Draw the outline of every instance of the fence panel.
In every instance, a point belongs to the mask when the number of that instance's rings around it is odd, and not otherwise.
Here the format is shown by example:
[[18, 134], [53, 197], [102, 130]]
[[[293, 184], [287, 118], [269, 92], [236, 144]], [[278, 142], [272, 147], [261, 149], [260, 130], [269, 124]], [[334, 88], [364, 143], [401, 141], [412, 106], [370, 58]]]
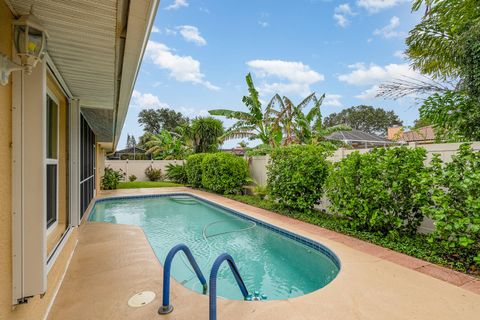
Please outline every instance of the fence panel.
[[166, 172], [166, 168], [168, 164], [182, 164], [185, 160], [105, 160], [105, 167], [109, 167], [115, 170], [121, 170], [125, 173], [127, 182], [130, 175], [134, 175], [137, 177], [137, 181], [149, 181], [145, 173], [145, 169], [151, 166], [156, 169], [160, 169], [163, 176]]

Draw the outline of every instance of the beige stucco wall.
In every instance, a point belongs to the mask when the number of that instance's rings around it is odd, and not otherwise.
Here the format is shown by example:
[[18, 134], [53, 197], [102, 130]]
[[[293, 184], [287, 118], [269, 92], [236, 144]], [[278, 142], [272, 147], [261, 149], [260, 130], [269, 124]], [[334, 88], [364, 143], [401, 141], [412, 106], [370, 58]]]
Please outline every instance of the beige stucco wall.
[[[41, 298], [37, 296], [29, 300], [28, 304], [12, 307], [12, 183], [12, 151], [11, 147], [12, 139], [12, 87], [10, 82], [8, 86], [0, 86], [0, 175], [2, 182], [0, 186], [0, 320], [24, 320], [43, 319], [46, 312], [59, 285], [77, 241], [77, 229], [72, 234], [49, 273], [47, 279], [47, 293]], [[12, 48], [11, 27], [12, 14], [4, 1], [0, 0], [0, 52], [11, 57]], [[66, 176], [64, 171], [61, 177], [66, 184]]]
[[[10, 310], [11, 300], [12, 277], [11, 240], [12, 235], [11, 230], [12, 221], [11, 216], [12, 200], [11, 177], [12, 168], [11, 166], [12, 116], [11, 107], [12, 91], [11, 82], [6, 86], [0, 86], [0, 175], [2, 182], [0, 185], [0, 319], [5, 319]], [[0, 29], [2, 34], [0, 36], [0, 52], [11, 57], [11, 28], [10, 24], [12, 16], [4, 1], [0, 1]]]
[[[163, 176], [166, 172], [167, 164], [181, 164], [185, 161], [181, 160], [105, 160], [105, 166], [110, 167], [115, 170], [121, 170], [126, 174], [125, 178], [127, 182], [130, 175], [134, 175], [137, 177], [137, 181], [147, 181], [149, 180], [145, 174], [145, 169], [150, 166], [156, 169], [160, 169]], [[102, 169], [101, 175], [103, 175], [103, 171]]]

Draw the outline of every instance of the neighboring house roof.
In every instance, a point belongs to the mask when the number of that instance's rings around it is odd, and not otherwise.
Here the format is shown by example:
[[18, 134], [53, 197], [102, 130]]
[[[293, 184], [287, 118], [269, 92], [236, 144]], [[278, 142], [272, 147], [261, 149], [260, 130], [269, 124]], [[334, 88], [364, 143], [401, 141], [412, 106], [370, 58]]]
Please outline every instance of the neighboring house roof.
[[114, 153], [119, 154], [135, 154], [133, 153], [141, 154], [146, 153], [146, 151], [140, 148], [136, 147], [129, 147], [131, 148], [127, 148], [120, 150], [118, 150]]
[[350, 131], [341, 131], [335, 132], [326, 137], [327, 141], [328, 140], [342, 141], [346, 143], [366, 143], [375, 145], [379, 145], [392, 144], [393, 142], [385, 138], [369, 133], [357, 130], [352, 130]]
[[85, 118], [97, 136], [97, 140], [113, 150], [117, 145], [125, 119], [135, 82], [160, 0], [129, 1], [125, 0], [104, 0], [100, 1], [82, 0], [8, 0], [8, 5], [16, 16], [29, 14], [31, 10], [45, 27], [49, 35], [47, 42], [47, 58], [53, 62], [62, 79], [58, 79], [63, 89], [70, 93], [72, 99], [78, 100]]
[[407, 142], [426, 142], [435, 141], [435, 133], [433, 127], [434, 126], [428, 126], [417, 129], [409, 131], [402, 134], [399, 140]]
[[222, 153], [223, 152], [231, 153], [235, 155], [241, 156], [245, 155], [245, 149], [241, 148], [234, 148], [230, 149], [221, 149]]

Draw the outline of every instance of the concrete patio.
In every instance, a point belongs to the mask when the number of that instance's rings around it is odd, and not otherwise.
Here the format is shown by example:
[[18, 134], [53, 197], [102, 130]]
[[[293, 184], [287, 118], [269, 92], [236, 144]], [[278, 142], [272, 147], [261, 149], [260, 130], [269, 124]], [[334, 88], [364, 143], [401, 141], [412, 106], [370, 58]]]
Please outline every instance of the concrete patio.
[[[282, 301], [256, 302], [230, 301], [219, 299], [218, 319], [350, 319], [422, 319], [448, 320], [455, 319], [470, 320], [477, 319], [480, 312], [480, 281], [475, 278], [453, 271], [340, 234], [212, 194], [186, 188], [163, 188], [157, 189], [116, 190], [102, 193], [100, 197], [177, 192], [189, 192], [213, 201], [310, 238], [331, 248], [339, 257], [342, 263], [342, 270], [334, 281], [322, 289], [301, 297]], [[162, 276], [163, 270], [140, 227], [84, 221], [79, 228], [79, 240], [63, 282], [50, 311], [49, 319], [208, 319], [208, 298], [187, 289], [173, 280], [171, 301], [175, 308], [174, 312], [166, 316], [157, 315], [157, 310], [161, 304]], [[136, 293], [145, 290], [154, 291], [157, 295], [153, 302], [141, 308], [132, 308], [127, 305], [128, 299]]]

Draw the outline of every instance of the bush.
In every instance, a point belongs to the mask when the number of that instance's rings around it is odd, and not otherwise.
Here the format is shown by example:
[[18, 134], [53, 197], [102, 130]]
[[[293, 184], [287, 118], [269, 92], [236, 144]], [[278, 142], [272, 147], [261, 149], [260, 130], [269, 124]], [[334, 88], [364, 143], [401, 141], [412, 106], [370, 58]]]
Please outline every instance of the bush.
[[318, 146], [308, 145], [293, 145], [285, 147], [273, 149], [270, 155], [270, 161], [267, 167], [267, 185], [269, 195], [274, 199], [278, 199], [279, 203], [284, 206], [301, 210], [311, 209], [322, 199], [324, 183], [327, 177], [329, 169], [329, 163], [325, 160], [327, 153], [324, 148]]
[[151, 182], [152, 181], [160, 181], [162, 177], [161, 170], [162, 169], [157, 169], [153, 168], [151, 165], [145, 169], [145, 174]]
[[124, 180], [124, 176], [125, 176], [122, 170], [116, 171], [110, 167], [106, 167], [104, 170], [104, 174], [101, 179], [101, 189], [104, 190], [112, 190], [117, 189], [118, 185], [120, 181]]
[[202, 185], [207, 189], [218, 193], [227, 194], [237, 193], [247, 181], [248, 175], [248, 167], [247, 163], [243, 158], [227, 153], [217, 153], [213, 154], [209, 154], [204, 157], [202, 164]]
[[130, 182], [133, 182], [137, 180], [137, 177], [136, 176], [132, 174], [133, 175], [131, 175], [128, 177]]
[[378, 148], [364, 154], [354, 152], [335, 164], [327, 183], [327, 194], [331, 204], [330, 208], [332, 212], [348, 218], [352, 226], [359, 230], [376, 231], [387, 233], [394, 230], [406, 232], [411, 234], [415, 233], [423, 219], [422, 208], [429, 200], [429, 187], [422, 175], [426, 173], [424, 162], [426, 158], [426, 150], [422, 148], [411, 149], [405, 146], [392, 149]]
[[444, 165], [437, 154], [432, 161], [432, 174], [426, 177], [432, 179], [433, 190], [432, 199], [432, 205], [423, 207], [424, 213], [435, 221], [435, 230], [430, 236], [430, 241], [439, 241], [444, 247], [452, 252], [460, 252], [466, 258], [472, 259], [480, 266], [480, 152], [473, 152], [469, 144], [463, 144], [456, 155], [452, 157], [452, 161]]
[[267, 186], [265, 185], [256, 185], [253, 189], [254, 195], [260, 198], [260, 199], [264, 199], [268, 194]]
[[188, 184], [194, 187], [202, 187], [202, 163], [204, 159], [204, 157], [208, 154], [200, 153], [198, 154], [194, 154], [187, 157], [187, 162], [185, 166], [187, 176]]
[[166, 168], [166, 176], [169, 181], [171, 181], [182, 184], [186, 184], [188, 181], [187, 173], [186, 170], [186, 166], [183, 164], [168, 164]]

